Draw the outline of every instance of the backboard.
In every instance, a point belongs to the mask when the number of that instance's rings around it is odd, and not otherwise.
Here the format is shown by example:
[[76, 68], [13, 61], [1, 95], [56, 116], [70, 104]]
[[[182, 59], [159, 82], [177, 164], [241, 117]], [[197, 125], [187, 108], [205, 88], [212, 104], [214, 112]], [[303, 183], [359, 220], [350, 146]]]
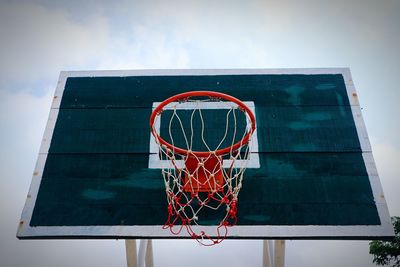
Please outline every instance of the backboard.
[[[393, 229], [358, 102], [349, 69], [332, 69], [172, 70], [102, 71], [62, 72], [56, 90], [28, 195], [16, 236], [22, 239], [65, 238], [191, 238], [187, 234], [173, 235], [162, 227], [167, 218], [165, 189], [160, 170], [164, 162], [158, 155], [157, 147], [149, 129], [149, 118], [152, 111], [161, 101], [173, 95], [187, 91], [206, 90], [226, 93], [243, 101], [255, 113], [257, 124], [250, 157], [239, 198], [237, 225], [229, 230], [228, 238], [263, 239], [377, 239], [393, 236]], [[218, 108], [209, 116], [219, 117]], [[161, 121], [159, 131], [166, 130]], [[214, 227], [212, 222], [206, 227]]]

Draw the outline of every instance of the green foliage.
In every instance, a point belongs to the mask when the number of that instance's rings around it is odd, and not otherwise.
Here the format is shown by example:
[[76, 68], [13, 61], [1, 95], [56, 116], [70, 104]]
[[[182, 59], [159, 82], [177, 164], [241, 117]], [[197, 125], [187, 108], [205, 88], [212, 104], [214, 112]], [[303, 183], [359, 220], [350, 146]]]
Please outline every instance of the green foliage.
[[390, 241], [371, 241], [369, 244], [369, 253], [374, 255], [373, 262], [378, 265], [388, 265], [394, 267], [400, 267], [400, 217], [392, 217], [392, 223], [394, 227], [395, 234], [395, 238]]

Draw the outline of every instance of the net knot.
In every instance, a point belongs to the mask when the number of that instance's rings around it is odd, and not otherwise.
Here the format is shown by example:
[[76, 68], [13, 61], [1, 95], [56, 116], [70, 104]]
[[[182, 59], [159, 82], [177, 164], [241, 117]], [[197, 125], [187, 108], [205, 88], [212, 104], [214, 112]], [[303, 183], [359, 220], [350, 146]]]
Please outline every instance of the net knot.
[[230, 203], [229, 202], [229, 198], [226, 196], [225, 196], [221, 199], [221, 203], [226, 204]]
[[191, 237], [195, 239], [199, 239], [201, 236], [196, 234], [196, 233], [193, 232], [191, 235]]
[[235, 218], [237, 213], [237, 200], [233, 200], [231, 203], [229, 211], [229, 216], [230, 214], [231, 218]]
[[173, 212], [173, 208], [171, 204], [169, 204], [167, 210], [168, 208], [168, 214], [172, 214]]
[[181, 196], [174, 196], [174, 199], [177, 204], [179, 204], [181, 199]]

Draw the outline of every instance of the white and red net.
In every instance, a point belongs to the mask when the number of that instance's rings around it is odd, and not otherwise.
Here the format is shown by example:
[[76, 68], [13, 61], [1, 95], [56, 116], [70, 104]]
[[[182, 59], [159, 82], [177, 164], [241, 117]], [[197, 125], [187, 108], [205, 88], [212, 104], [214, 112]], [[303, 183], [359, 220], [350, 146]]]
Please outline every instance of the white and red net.
[[159, 148], [159, 155], [165, 186], [168, 205], [168, 217], [164, 227], [178, 236], [185, 228], [189, 235], [204, 245], [214, 245], [225, 239], [228, 233], [228, 227], [235, 226], [237, 219], [237, 207], [238, 197], [242, 184], [243, 177], [250, 155], [251, 137], [255, 130], [255, 117], [251, 110], [241, 101], [231, 96], [215, 92], [203, 91], [197, 91], [180, 94], [172, 97], [159, 104], [153, 111], [150, 121], [151, 131]]

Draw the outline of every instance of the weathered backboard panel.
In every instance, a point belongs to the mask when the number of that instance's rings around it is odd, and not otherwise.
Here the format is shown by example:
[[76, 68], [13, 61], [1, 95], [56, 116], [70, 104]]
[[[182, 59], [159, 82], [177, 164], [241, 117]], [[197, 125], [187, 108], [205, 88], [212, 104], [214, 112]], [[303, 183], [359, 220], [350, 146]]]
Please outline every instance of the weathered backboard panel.
[[160, 171], [161, 161], [149, 128], [149, 117], [153, 108], [166, 98], [185, 91], [200, 90], [217, 91], [231, 95], [245, 102], [256, 114], [257, 126], [252, 153], [239, 197], [237, 226], [230, 228], [228, 238], [268, 238], [311, 239], [320, 238], [343, 239], [375, 239], [392, 236], [393, 231], [350, 72], [348, 69], [247, 69], [241, 70], [157, 70], [61, 72], [29, 192], [17, 234], [18, 238], [189, 238], [184, 232], [178, 237], [161, 228], [167, 217], [165, 189]]

